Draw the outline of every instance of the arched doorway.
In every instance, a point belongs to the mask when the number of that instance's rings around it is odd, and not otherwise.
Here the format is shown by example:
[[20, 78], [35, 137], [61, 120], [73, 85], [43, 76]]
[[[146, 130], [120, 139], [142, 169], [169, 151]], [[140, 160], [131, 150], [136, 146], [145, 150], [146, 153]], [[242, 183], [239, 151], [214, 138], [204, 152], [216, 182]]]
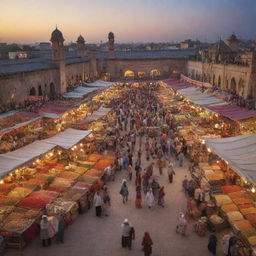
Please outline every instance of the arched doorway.
[[236, 92], [236, 82], [234, 76], [231, 80], [230, 85], [230, 91], [234, 93]]
[[213, 74], [213, 77], [212, 82], [213, 86], [215, 86], [215, 74]]
[[36, 90], [33, 86], [30, 90], [29, 95], [32, 96], [36, 96]]
[[56, 95], [54, 94], [56, 94], [55, 89], [55, 87], [53, 83], [51, 83], [50, 86], [50, 92], [49, 97], [52, 99], [54, 99]]
[[38, 96], [43, 96], [43, 94], [41, 85], [39, 85], [38, 88]]
[[161, 74], [161, 73], [158, 69], [154, 69], [150, 71], [150, 76], [152, 79], [157, 78], [159, 78]]
[[126, 70], [128, 71], [125, 71], [124, 76], [126, 78], [134, 79], [135, 75], [136, 74], [132, 71], [130, 70]]
[[221, 76], [218, 76], [218, 87], [221, 88]]
[[138, 74], [138, 78], [141, 79], [145, 78], [146, 77], [146, 73], [144, 72], [139, 71]]
[[241, 96], [245, 95], [244, 94], [244, 81], [241, 77], [238, 84], [238, 94]]

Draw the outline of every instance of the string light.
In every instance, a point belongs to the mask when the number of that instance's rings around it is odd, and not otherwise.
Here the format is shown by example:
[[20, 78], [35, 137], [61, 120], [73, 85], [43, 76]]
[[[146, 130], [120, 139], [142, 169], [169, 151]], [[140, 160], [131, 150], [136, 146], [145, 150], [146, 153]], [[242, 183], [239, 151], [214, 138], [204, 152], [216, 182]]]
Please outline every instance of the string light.
[[255, 189], [254, 187], [250, 190], [254, 193], [255, 193]]

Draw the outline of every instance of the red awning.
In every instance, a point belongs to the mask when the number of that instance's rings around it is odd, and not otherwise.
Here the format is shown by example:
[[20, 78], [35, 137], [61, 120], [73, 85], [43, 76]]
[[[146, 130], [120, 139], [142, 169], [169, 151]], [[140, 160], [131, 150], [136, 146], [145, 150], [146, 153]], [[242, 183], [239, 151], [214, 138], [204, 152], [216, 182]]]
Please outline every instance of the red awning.
[[213, 106], [209, 105], [206, 107], [211, 110], [229, 118], [236, 121], [237, 120], [248, 119], [246, 118], [256, 117], [256, 111], [248, 110], [248, 109], [232, 105], [217, 106]]

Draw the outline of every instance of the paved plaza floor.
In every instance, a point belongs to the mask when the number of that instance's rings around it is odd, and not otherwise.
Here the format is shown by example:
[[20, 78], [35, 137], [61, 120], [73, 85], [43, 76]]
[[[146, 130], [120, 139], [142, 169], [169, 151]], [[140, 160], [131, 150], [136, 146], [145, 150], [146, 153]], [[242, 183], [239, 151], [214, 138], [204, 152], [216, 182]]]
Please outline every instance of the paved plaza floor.
[[[178, 216], [181, 211], [185, 211], [186, 207], [186, 199], [181, 185], [184, 175], [188, 175], [187, 162], [183, 168], [177, 166], [177, 164], [174, 159], [176, 175], [172, 184], [168, 182], [167, 174], [165, 169], [162, 176], [159, 175], [158, 170], [154, 167], [154, 174], [160, 184], [165, 186], [165, 207], [155, 206], [151, 209], [147, 209], [144, 193], [142, 201], [142, 209], [135, 209], [135, 176], [132, 181], [128, 181], [129, 194], [129, 200], [127, 204], [123, 204], [119, 194], [121, 183], [123, 178], [127, 178], [127, 173], [124, 171], [117, 173], [115, 181], [108, 183], [112, 204], [108, 217], [96, 218], [94, 208], [90, 209], [87, 213], [78, 216], [74, 223], [67, 228], [65, 234], [65, 244], [58, 244], [54, 241], [50, 247], [42, 247], [39, 237], [26, 247], [23, 251], [23, 256], [80, 256], [84, 255], [93, 256], [138, 256], [143, 255], [141, 243], [144, 232], [148, 231], [151, 235], [153, 242], [153, 252], [152, 256], [210, 256], [207, 247], [209, 233], [204, 237], [199, 237], [193, 230], [193, 221], [189, 220], [188, 234], [186, 237], [179, 235], [175, 231]], [[121, 223], [127, 217], [134, 227], [136, 232], [132, 250], [121, 248]], [[11, 250], [7, 252], [6, 256], [15, 256], [20, 254], [15, 250]], [[145, 160], [145, 156], [143, 153], [142, 160], [142, 168], [146, 167], [150, 162]], [[218, 255], [223, 255], [220, 251], [220, 241], [218, 247]]]

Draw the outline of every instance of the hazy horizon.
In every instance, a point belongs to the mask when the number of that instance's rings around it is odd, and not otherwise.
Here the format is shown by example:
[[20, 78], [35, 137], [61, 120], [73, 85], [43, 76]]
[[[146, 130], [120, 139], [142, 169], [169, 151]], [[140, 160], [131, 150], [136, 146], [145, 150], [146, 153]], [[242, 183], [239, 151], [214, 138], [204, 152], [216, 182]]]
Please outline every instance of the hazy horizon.
[[36, 0], [23, 0], [21, 5], [21, 0], [1, 0], [0, 19], [0, 25], [1, 29], [0, 38], [0, 42], [15, 43], [22, 43], [49, 42], [51, 34], [57, 24], [67, 42], [75, 42], [80, 33], [83, 35], [87, 43], [98, 43], [101, 41], [106, 42], [108, 32], [113, 30], [116, 42], [121, 43], [172, 42], [179, 42], [189, 38], [193, 40], [197, 39], [204, 42], [213, 42], [220, 38], [225, 39], [234, 32], [238, 38], [245, 40], [256, 40], [256, 29], [254, 25], [256, 22], [256, 0], [250, 0], [133, 0], [128, 1], [123, 0], [100, 0], [96, 1], [88, 0], [46, 0], [42, 1]]

